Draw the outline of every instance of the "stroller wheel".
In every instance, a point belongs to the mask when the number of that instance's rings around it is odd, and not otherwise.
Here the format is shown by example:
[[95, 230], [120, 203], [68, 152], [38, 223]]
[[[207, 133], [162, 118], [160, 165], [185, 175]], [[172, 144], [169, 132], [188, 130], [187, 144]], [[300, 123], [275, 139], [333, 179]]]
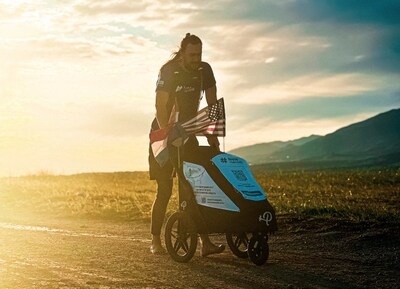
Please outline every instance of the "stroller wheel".
[[165, 242], [167, 250], [172, 259], [178, 262], [188, 262], [193, 256], [196, 251], [197, 243], [197, 235], [194, 224], [189, 215], [184, 212], [176, 212], [170, 216], [166, 224], [165, 231]]
[[263, 265], [267, 260], [269, 256], [269, 247], [266, 235], [254, 234], [252, 235], [248, 244], [248, 254], [251, 261], [255, 264], [259, 266]]
[[243, 233], [226, 233], [226, 237], [227, 243], [233, 254], [240, 258], [248, 258], [248, 247], [249, 239], [246, 233], [242, 232]]

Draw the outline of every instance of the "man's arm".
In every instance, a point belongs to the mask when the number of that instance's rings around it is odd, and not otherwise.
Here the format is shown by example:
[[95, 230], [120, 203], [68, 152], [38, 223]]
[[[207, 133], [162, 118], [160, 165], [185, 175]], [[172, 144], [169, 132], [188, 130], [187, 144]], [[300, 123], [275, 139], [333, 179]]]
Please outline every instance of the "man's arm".
[[[215, 85], [205, 90], [205, 92], [207, 104], [210, 105], [215, 104], [217, 101], [217, 90]], [[219, 141], [217, 136], [211, 135], [207, 135], [207, 138], [209, 145], [215, 147], [219, 150]]]
[[167, 109], [167, 104], [169, 97], [169, 93], [164, 91], [157, 91], [156, 94], [156, 117], [160, 128], [164, 128], [167, 126], [169, 121], [169, 117]]
[[217, 101], [217, 89], [215, 85], [205, 90], [206, 100], [208, 105], [211, 105], [216, 103]]

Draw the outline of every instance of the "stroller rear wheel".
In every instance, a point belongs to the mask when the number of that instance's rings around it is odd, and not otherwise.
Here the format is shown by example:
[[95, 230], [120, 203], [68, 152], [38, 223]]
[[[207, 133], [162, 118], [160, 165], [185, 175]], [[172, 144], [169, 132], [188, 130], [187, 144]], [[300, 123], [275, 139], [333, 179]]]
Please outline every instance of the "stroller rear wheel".
[[233, 254], [240, 258], [244, 258], [242, 259], [248, 258], [248, 248], [249, 238], [247, 234], [248, 233], [242, 232], [240, 233], [226, 233], [226, 237], [227, 243]]
[[182, 212], [176, 212], [170, 216], [166, 224], [165, 231], [165, 242], [167, 250], [172, 259], [178, 262], [188, 262], [193, 256], [196, 251], [197, 245], [197, 235], [196, 231], [195, 226], [189, 215], [187, 213], [180, 211]]
[[267, 260], [269, 256], [269, 248], [267, 235], [263, 234], [255, 233], [250, 239], [249, 243], [248, 244], [248, 254], [251, 261], [255, 264], [259, 266], [263, 265]]

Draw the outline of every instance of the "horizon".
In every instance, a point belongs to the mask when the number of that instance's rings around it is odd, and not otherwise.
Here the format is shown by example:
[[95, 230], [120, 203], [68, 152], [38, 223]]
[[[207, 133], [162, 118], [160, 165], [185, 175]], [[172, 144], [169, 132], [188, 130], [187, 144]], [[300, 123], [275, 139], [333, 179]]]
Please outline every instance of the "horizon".
[[[83, 174], [102, 174], [125, 173], [147, 173], [148, 169], [143, 170], [133, 170], [121, 171], [123, 170], [117, 171], [84, 171], [80, 172], [60, 173], [56, 173], [49, 171], [42, 170], [35, 172], [28, 173], [20, 175], [12, 175], [4, 176], [0, 175], [0, 178], [17, 177], [29, 177], [52, 176], [71, 176]], [[256, 143], [231, 149], [231, 150], [225, 152], [228, 153], [234, 150], [238, 149], [245, 148], [252, 146], [267, 144], [273, 142], [290, 142], [312, 137], [324, 137], [331, 134], [335, 133], [337, 131], [368, 120], [376, 117], [382, 114], [389, 113], [391, 111], [400, 110], [400, 108], [395, 108], [375, 115], [367, 119], [359, 121], [337, 129], [337, 130], [328, 133], [324, 135], [310, 134], [312, 135], [305, 136], [298, 138], [285, 141], [279, 140], [275, 140], [270, 142]]]
[[196, 1], [146, 1], [135, 3], [126, 0], [116, 1], [72, 0], [63, 2], [47, 0], [0, 0], [1, 33], [0, 50], [0, 176], [17, 176], [47, 172], [58, 175], [96, 172], [147, 171], [148, 135], [151, 121], [154, 116], [155, 86], [159, 69], [175, 50], [187, 32], [198, 35], [203, 40], [203, 60], [212, 66], [217, 82], [218, 97], [225, 97], [227, 123], [226, 152], [241, 147], [265, 142], [293, 140], [312, 135], [325, 135], [352, 124], [400, 107], [400, 54], [398, 49], [400, 42], [397, 13], [399, 6], [394, 0], [367, 1], [361, 6], [343, 1], [252, 1], [226, 0], [198, 5]]

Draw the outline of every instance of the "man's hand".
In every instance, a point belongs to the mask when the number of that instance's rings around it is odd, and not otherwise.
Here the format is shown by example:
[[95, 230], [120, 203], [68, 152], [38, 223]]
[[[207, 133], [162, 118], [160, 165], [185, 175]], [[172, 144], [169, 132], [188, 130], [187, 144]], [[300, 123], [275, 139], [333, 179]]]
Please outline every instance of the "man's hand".
[[217, 136], [207, 136], [207, 138], [208, 144], [212, 147], [214, 147], [218, 149], [219, 150], [220, 150], [219, 147], [220, 144]]

